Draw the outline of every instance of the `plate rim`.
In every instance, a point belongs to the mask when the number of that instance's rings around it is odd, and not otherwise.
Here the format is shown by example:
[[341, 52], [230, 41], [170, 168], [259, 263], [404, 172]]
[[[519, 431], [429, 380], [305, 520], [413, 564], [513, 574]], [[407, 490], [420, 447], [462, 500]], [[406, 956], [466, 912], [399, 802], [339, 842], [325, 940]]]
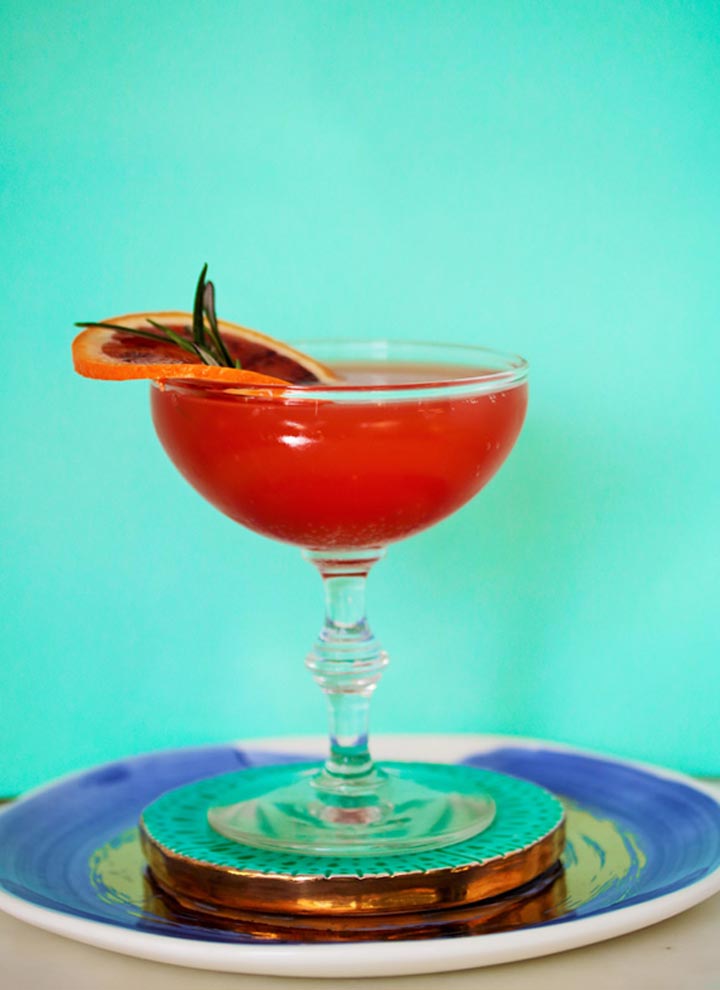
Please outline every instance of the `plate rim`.
[[[200, 969], [261, 975], [340, 978], [344, 977], [414, 975], [482, 967], [544, 956], [594, 943], [639, 930], [688, 910], [720, 891], [720, 865], [712, 873], [676, 890], [637, 904], [618, 905], [590, 917], [571, 918], [529, 928], [503, 932], [425, 940], [314, 944], [235, 944], [195, 940], [128, 929], [109, 922], [78, 917], [54, 908], [37, 905], [5, 890], [0, 883], [0, 910], [43, 930], [99, 948], [152, 961]], [[719, 789], [676, 770], [531, 737], [463, 733], [383, 734], [375, 738], [379, 749], [444, 745], [445, 750], [455, 750], [455, 760], [502, 746], [525, 749], [538, 748], [570, 753], [639, 769], [654, 776], [682, 783], [720, 804]], [[324, 736], [275, 736], [237, 740], [225, 745], [281, 753], [324, 744]], [[0, 815], [55, 786], [117, 762], [122, 758], [70, 773], [34, 788], [1, 810]], [[125, 760], [190, 749], [217, 748], [221, 742], [204, 746], [176, 747], [129, 756]]]

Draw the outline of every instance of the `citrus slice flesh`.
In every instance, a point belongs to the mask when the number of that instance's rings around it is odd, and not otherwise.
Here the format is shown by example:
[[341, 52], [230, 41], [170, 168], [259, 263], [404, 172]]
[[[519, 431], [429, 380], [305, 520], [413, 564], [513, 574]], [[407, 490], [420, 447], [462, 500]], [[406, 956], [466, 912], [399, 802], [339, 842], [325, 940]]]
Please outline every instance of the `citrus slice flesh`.
[[[74, 369], [85, 377], [114, 380], [147, 379], [162, 381], [177, 379], [248, 385], [334, 383], [339, 379], [330, 369], [287, 344], [254, 330], [218, 319], [218, 329], [232, 358], [239, 361], [241, 368], [208, 365], [173, 342], [145, 338], [122, 330], [95, 326], [88, 327], [75, 338], [72, 349]], [[106, 319], [102, 323], [160, 333], [153, 325], [153, 320], [192, 341], [192, 314], [172, 311], [129, 314]]]

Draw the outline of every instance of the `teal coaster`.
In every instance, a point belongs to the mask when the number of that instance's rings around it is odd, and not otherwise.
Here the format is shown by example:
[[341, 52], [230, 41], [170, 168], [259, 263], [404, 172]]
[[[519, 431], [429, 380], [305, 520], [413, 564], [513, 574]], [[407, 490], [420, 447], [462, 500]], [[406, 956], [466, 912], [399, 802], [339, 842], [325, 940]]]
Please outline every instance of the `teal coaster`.
[[217, 834], [207, 822], [207, 809], [255, 797], [260, 790], [281, 786], [304, 769], [316, 769], [318, 764], [293, 764], [249, 769], [204, 779], [165, 793], [144, 809], [141, 820], [143, 847], [154, 877], [163, 889], [197, 907], [204, 904], [218, 908], [340, 913], [344, 911], [386, 912], [465, 903], [496, 895], [529, 882], [558, 860], [564, 840], [564, 810], [559, 800], [540, 786], [497, 772], [457, 765], [389, 763], [382, 766], [405, 771], [420, 767], [426, 780], [435, 772], [446, 781], [450, 770], [458, 791], [483, 789], [496, 803], [496, 816], [487, 830], [461, 842], [435, 850], [377, 856], [319, 856], [269, 851], [245, 846]]

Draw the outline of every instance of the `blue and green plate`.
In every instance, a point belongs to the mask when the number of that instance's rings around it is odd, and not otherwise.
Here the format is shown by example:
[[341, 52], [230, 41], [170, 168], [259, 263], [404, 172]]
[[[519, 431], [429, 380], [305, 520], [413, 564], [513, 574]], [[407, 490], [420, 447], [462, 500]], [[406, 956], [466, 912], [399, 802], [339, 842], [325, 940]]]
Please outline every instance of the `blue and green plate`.
[[679, 913], [720, 890], [720, 805], [712, 790], [674, 773], [543, 743], [472, 736], [420, 736], [385, 742], [382, 755], [462, 763], [507, 774], [539, 784], [561, 798], [567, 817], [567, 842], [561, 868], [538, 887], [522, 892], [522, 904], [479, 905], [474, 915], [469, 908], [451, 924], [424, 925], [404, 938], [348, 940], [329, 930], [325, 940], [315, 931], [306, 941], [297, 931], [269, 936], [262, 925], [233, 926], [196, 916], [168, 903], [146, 875], [136, 824], [143, 808], [167, 790], [208, 776], [309, 757], [313, 751], [288, 741], [161, 751], [112, 763], [67, 778], [29, 794], [0, 813], [0, 908], [31, 924], [97, 946], [148, 959], [215, 970], [301, 976], [396, 975], [466, 968], [548, 954], [623, 934]]

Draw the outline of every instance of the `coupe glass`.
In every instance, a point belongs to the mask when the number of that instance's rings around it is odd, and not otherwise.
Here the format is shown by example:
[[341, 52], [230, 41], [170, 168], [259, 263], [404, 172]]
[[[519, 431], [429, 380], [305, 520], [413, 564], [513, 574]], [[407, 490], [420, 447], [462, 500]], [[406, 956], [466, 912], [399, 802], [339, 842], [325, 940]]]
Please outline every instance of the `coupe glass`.
[[329, 754], [324, 765], [269, 767], [258, 775], [254, 791], [236, 803], [208, 809], [208, 821], [218, 833], [244, 844], [294, 853], [355, 856], [437, 848], [466, 839], [490, 825], [495, 813], [493, 801], [456, 767], [437, 764], [373, 764], [368, 747], [369, 703], [388, 658], [365, 619], [366, 576], [390, 543], [410, 536], [444, 519], [474, 496], [491, 478], [510, 452], [521, 428], [527, 404], [527, 364], [523, 359], [482, 348], [418, 343], [311, 341], [295, 345], [345, 376], [342, 384], [252, 388], [176, 382], [151, 387], [154, 426], [169, 457], [192, 486], [225, 515], [265, 536], [299, 546], [323, 578], [326, 622], [305, 663], [327, 698], [329, 713]]

